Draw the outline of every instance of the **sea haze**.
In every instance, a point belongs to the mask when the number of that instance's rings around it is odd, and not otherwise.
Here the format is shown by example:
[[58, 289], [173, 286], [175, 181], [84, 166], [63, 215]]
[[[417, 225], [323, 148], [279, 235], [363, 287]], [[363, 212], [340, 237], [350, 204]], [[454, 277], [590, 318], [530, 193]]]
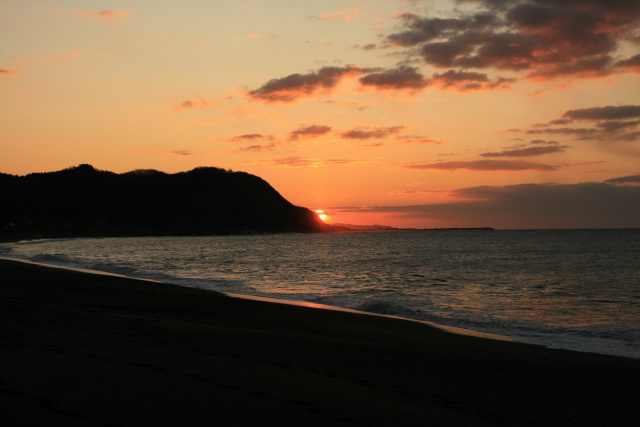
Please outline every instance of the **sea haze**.
[[434, 230], [357, 233], [249, 235], [240, 236], [115, 238], [44, 240], [1, 245], [2, 255], [51, 264], [79, 267], [219, 291], [305, 301], [435, 322], [442, 324], [507, 335], [519, 341], [554, 347], [640, 358], [640, 230], [541, 230], [519, 231], [463, 230]]

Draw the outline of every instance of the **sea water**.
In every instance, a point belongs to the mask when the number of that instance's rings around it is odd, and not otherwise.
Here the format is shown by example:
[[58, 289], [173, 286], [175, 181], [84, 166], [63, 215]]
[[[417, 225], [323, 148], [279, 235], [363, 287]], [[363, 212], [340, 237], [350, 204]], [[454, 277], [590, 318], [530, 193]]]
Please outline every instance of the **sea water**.
[[386, 232], [315, 234], [288, 234], [231, 236], [68, 239], [32, 241], [1, 245], [1, 255], [50, 264], [78, 267], [217, 291], [304, 301], [403, 317], [509, 336], [518, 341], [568, 349], [640, 358], [640, 230], [410, 230]]

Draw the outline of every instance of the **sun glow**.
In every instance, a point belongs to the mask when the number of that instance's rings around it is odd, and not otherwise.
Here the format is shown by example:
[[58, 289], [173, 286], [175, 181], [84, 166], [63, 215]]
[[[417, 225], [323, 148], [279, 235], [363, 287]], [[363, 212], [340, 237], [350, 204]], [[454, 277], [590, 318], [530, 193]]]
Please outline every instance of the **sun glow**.
[[323, 210], [315, 210], [316, 214], [318, 214], [318, 217], [323, 221], [325, 221], [327, 217]]

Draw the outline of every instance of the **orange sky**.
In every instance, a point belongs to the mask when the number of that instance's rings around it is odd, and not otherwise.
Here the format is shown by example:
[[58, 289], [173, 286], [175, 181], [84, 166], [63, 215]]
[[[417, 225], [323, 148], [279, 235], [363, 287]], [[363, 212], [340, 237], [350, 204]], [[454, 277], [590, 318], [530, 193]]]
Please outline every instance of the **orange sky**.
[[265, 179], [292, 203], [326, 211], [328, 223], [379, 224], [406, 227], [576, 228], [588, 227], [640, 227], [640, 8], [627, 1], [589, 0], [478, 1], [474, 0], [327, 0], [320, 2], [238, 0], [169, 2], [68, 0], [40, 1], [0, 1], [0, 172], [15, 174], [57, 170], [84, 163], [116, 172], [150, 168], [172, 173], [206, 165], [253, 173]]

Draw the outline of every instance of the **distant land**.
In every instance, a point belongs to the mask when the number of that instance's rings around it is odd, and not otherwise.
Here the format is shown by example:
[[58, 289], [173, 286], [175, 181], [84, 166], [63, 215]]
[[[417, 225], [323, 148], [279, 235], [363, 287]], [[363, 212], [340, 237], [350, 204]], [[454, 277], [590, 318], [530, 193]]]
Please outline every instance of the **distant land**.
[[469, 227], [461, 228], [457, 227], [449, 228], [397, 228], [392, 226], [382, 225], [359, 225], [339, 223], [333, 223], [329, 225], [332, 227], [332, 231], [395, 231], [410, 230], [431, 231], [444, 230], [449, 231], [462, 230], [466, 231], [473, 230], [494, 230], [494, 228], [488, 227]]
[[0, 173], [0, 231], [6, 239], [8, 234], [43, 237], [185, 235], [233, 234], [287, 232], [321, 232], [331, 230], [312, 210], [291, 204], [264, 180], [254, 175], [211, 167], [200, 167], [190, 171], [170, 174], [154, 170], [136, 170], [122, 174], [96, 169], [87, 163], [55, 172], [37, 173], [20, 176]]

